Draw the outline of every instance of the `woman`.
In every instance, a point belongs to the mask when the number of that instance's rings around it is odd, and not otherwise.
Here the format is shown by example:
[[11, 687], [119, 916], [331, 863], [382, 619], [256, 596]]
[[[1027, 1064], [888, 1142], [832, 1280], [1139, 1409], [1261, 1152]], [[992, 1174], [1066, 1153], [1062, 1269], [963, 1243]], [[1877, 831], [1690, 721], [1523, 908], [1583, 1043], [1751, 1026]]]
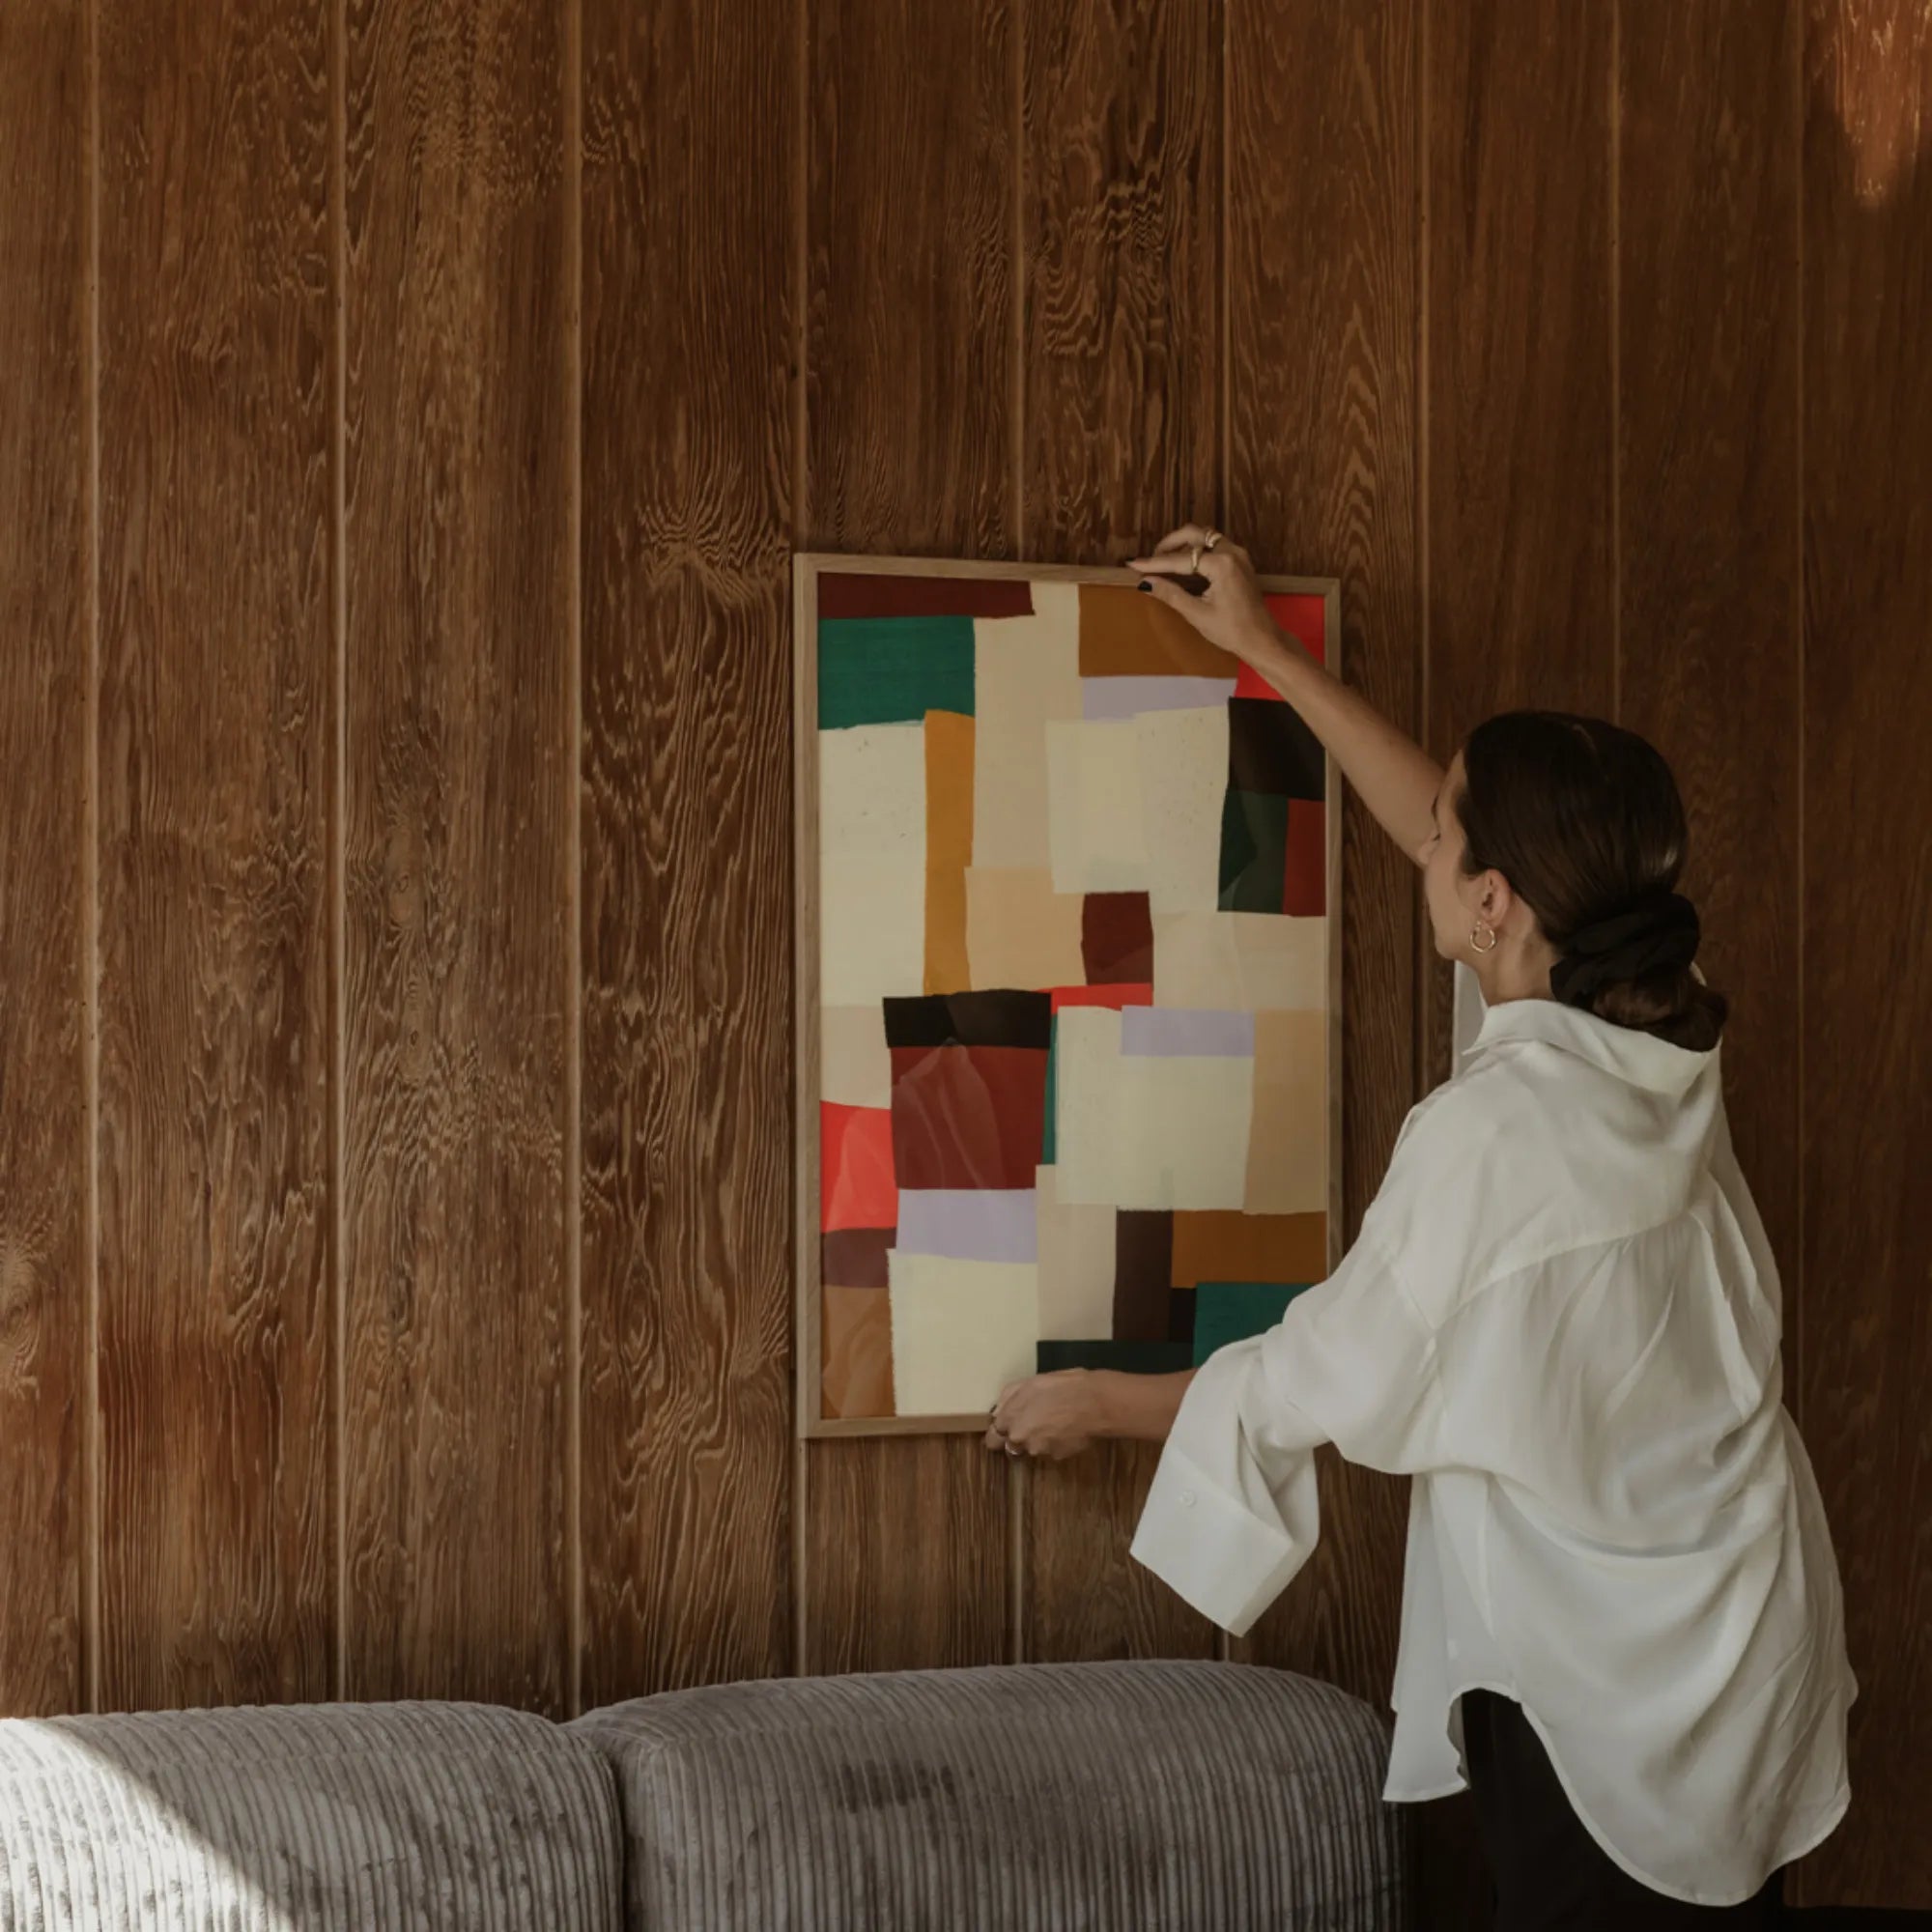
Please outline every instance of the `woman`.
[[1848, 1804], [1843, 1734], [1851, 1697], [1834, 1557], [1806, 1456], [1781, 1402], [1777, 1276], [1761, 1223], [1731, 1150], [1717, 1054], [1726, 1005], [1693, 968], [1698, 919], [1677, 893], [1686, 824], [1670, 771], [1645, 741], [1598, 721], [1519, 712], [1479, 726], [1446, 772], [1274, 628], [1240, 547], [1188, 526], [1135, 564], [1148, 590], [1268, 680], [1312, 726], [1384, 829], [1420, 866], [1436, 952], [1474, 968], [1489, 1009], [1456, 1077], [1411, 1111], [1356, 1243], [1330, 1280], [1299, 1295], [1268, 1335], [1223, 1350], [1191, 1376], [1044, 1375], [1009, 1388], [992, 1415], [990, 1448], [1062, 1458], [1107, 1435], [1167, 1441], [1133, 1553], [1204, 1612], [1239, 1635], [1305, 1562], [1318, 1529], [1313, 1449], [1324, 1440], [1365, 1465], [1414, 1475], [1387, 1798], [1414, 1802], [1471, 1787], [1494, 1872], [1501, 1928], [1764, 1923], [1777, 1870], [1830, 1834]]

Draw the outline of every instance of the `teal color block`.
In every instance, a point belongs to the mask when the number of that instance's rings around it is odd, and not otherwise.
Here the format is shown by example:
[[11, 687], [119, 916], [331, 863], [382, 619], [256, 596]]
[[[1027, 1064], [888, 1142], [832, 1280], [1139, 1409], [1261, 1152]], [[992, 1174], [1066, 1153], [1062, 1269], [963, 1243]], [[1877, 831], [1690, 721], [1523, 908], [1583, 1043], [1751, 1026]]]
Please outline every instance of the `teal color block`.
[[1183, 1372], [1195, 1365], [1186, 1343], [1095, 1341], [1040, 1341], [1037, 1346], [1037, 1373], [1045, 1374], [1075, 1368], [1111, 1370], [1130, 1374], [1151, 1375]]
[[974, 620], [968, 616], [896, 616], [893, 617], [822, 619], [818, 626], [818, 724], [821, 730], [877, 724], [920, 722], [933, 710], [971, 715], [975, 712]]
[[1238, 791], [1232, 788], [1225, 794], [1220, 865], [1219, 909], [1226, 911], [1281, 914], [1285, 906], [1289, 803], [1287, 797]]
[[1263, 1334], [1278, 1323], [1290, 1302], [1311, 1284], [1200, 1283], [1196, 1289], [1193, 1362], [1198, 1368], [1216, 1350], [1232, 1343]]
[[1041, 1164], [1050, 1167], [1056, 1163], [1057, 1134], [1057, 1052], [1058, 1017], [1056, 1013], [1050, 1023], [1049, 1047], [1045, 1078]]

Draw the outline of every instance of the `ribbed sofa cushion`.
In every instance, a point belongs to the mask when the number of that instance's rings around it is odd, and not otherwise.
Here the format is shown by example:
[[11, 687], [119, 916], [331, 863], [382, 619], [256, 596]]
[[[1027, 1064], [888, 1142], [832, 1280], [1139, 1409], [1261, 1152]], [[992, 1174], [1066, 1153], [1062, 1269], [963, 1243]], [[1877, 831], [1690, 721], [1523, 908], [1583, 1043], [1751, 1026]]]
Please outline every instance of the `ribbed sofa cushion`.
[[594, 1712], [570, 1727], [608, 1753], [623, 1787], [629, 1922], [636, 1932], [831, 1932], [854, 1927], [1118, 1932], [1384, 1931], [1401, 1923], [1404, 1844], [1399, 1817], [1379, 1802], [1388, 1734], [1370, 1708], [1333, 1688], [1258, 1667], [1176, 1662], [1026, 1666], [752, 1683], [662, 1695]]
[[401, 1703], [224, 1710], [0, 1722], [0, 1932], [294, 1932], [294, 1928], [462, 1928], [462, 1932], [616, 1932], [621, 1923], [621, 1850], [614, 1785], [607, 1765], [581, 1740], [534, 1716], [476, 1705]]

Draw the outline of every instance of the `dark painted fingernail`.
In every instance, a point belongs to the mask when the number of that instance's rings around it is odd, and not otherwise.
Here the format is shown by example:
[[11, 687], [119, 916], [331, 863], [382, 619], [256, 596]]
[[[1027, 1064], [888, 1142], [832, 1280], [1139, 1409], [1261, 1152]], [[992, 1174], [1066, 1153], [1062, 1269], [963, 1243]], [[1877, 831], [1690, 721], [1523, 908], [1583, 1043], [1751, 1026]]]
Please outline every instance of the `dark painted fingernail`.
[[1138, 591], [1151, 593], [1152, 587], [1151, 582], [1144, 580], [1137, 584]]

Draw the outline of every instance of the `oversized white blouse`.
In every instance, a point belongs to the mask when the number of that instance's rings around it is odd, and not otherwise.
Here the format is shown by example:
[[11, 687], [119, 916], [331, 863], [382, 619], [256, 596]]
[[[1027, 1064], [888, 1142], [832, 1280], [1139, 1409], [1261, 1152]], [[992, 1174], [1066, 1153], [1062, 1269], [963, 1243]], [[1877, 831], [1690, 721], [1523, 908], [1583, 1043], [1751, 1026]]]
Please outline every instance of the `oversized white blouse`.
[[1717, 1051], [1699, 1055], [1546, 999], [1491, 1008], [1457, 1075], [1411, 1111], [1356, 1243], [1329, 1280], [1298, 1296], [1273, 1331], [1218, 1351], [1198, 1373], [1177, 1417], [1133, 1544], [1133, 1554], [1203, 1613], [1240, 1635], [1302, 1567], [1319, 1534], [1314, 1446], [1331, 1440], [1350, 1461], [1413, 1476], [1387, 1799], [1417, 1802], [1463, 1788], [1459, 1695], [1485, 1687], [1520, 1701], [1585, 1827], [1619, 1865], [1654, 1889], [1699, 1904], [1731, 1904], [1829, 1834], [1847, 1806], [1845, 1714], [1857, 1690], [1844, 1654], [1839, 1579], [1809, 1462], [1781, 1399], [1778, 1279], [1759, 1216], [1732, 1153]]

